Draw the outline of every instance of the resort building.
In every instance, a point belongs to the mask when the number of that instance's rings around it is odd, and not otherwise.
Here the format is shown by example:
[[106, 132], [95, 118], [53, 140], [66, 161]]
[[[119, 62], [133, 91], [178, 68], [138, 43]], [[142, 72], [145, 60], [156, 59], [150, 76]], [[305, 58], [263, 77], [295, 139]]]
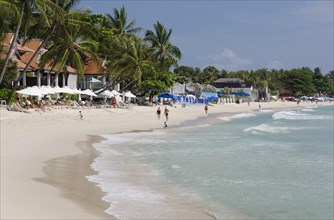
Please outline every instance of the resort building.
[[[69, 66], [66, 66], [66, 71], [57, 74], [52, 68], [51, 63], [47, 63], [42, 69], [40, 66], [40, 61], [41, 57], [47, 50], [43, 48], [40, 51], [33, 59], [28, 68], [26, 74], [23, 75], [23, 71], [30, 60], [38, 49], [42, 42], [40, 39], [33, 39], [25, 42], [24, 43], [19, 40], [15, 43], [13, 53], [10, 54], [10, 58], [17, 64], [18, 70], [16, 79], [22, 78], [18, 83], [19, 86], [32, 86], [36, 85], [39, 86], [46, 85], [63, 87], [61, 86], [69, 86], [70, 88], [87, 89], [98, 89], [107, 83], [106, 72], [103, 66], [103, 62], [101, 63], [87, 56], [84, 62], [84, 74], [80, 76], [77, 73], [75, 69]], [[14, 34], [11, 33], [6, 35], [5, 39], [1, 44], [3, 47], [3, 51], [1, 55], [1, 59], [6, 59], [7, 53], [10, 47], [13, 42]], [[119, 91], [119, 84], [114, 88]]]
[[173, 87], [171, 88], [170, 89], [170, 93], [177, 95], [182, 96], [186, 95], [186, 85], [184, 84], [180, 84], [182, 83], [175, 82]]

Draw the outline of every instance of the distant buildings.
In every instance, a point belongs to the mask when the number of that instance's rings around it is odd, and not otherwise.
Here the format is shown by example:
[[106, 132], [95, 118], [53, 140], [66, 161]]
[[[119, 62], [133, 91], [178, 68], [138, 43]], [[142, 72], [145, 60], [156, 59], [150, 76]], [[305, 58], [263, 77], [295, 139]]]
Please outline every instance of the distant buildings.
[[212, 85], [219, 89], [222, 89], [226, 87], [231, 88], [245, 88], [246, 86], [245, 82], [242, 80], [238, 78], [221, 78], [211, 83], [211, 85]]

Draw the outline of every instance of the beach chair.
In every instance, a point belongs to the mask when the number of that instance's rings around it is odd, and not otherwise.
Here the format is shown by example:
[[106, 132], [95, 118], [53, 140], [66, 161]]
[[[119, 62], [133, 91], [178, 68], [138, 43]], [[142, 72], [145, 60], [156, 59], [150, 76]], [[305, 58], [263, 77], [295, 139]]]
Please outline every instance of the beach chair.
[[7, 110], [11, 111], [15, 111], [27, 113], [30, 112], [20, 106], [17, 102], [15, 102], [13, 103], [9, 106], [8, 106]]

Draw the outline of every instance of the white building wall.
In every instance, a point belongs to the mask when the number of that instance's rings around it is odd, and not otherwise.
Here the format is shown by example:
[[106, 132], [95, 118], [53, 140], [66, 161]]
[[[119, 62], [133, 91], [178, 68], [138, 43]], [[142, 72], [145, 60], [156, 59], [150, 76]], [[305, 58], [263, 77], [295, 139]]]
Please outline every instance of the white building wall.
[[69, 74], [68, 79], [68, 87], [73, 88], [77, 88], [77, 75], [75, 74]]

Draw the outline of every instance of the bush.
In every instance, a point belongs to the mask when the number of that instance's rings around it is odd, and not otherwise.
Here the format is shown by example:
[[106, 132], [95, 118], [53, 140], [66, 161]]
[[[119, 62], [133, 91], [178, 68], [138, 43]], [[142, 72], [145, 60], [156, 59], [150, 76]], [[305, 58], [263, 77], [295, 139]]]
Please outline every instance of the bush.
[[[6, 100], [7, 102], [12, 94], [12, 90], [11, 89], [3, 88], [4, 89], [0, 89], [0, 99], [2, 100]], [[6, 104], [10, 104], [16, 101], [16, 97], [14, 94], [11, 98], [11, 100]]]

